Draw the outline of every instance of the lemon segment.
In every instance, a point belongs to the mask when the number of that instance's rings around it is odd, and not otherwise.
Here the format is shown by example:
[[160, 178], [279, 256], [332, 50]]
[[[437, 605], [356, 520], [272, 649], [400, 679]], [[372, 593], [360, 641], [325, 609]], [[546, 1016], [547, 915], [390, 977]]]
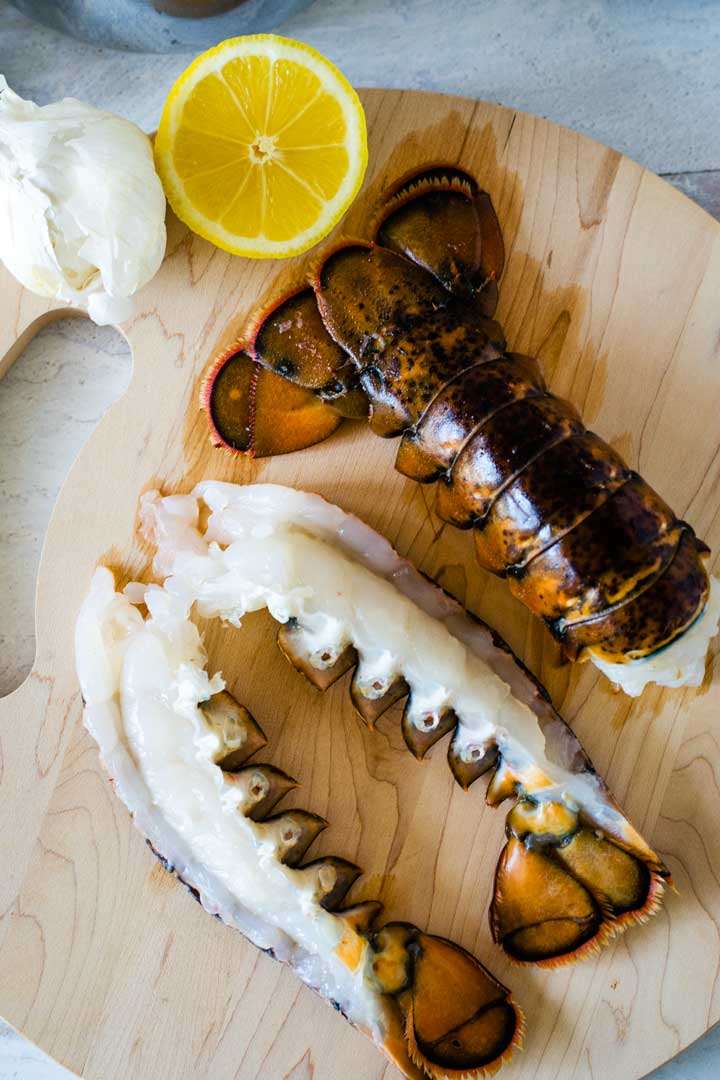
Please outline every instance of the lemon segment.
[[367, 136], [363, 109], [355, 91], [335, 66], [310, 46], [274, 35], [255, 35], [230, 39], [198, 57], [177, 80], [165, 103], [155, 144], [156, 165], [170, 203], [177, 216], [194, 231], [228, 252], [254, 258], [277, 258], [298, 255], [320, 241], [345, 213], [361, 186], [367, 163]]

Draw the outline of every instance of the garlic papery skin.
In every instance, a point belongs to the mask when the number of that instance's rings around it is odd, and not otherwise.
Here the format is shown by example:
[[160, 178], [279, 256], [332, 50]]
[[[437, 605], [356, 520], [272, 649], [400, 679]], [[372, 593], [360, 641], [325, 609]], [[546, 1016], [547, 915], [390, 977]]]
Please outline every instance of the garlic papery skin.
[[7, 268], [29, 291], [84, 309], [100, 325], [125, 321], [133, 312], [131, 296], [154, 276], [162, 262], [166, 244], [164, 192], [155, 171], [150, 139], [130, 121], [69, 98], [43, 107], [18, 97], [0, 74], [0, 258]]

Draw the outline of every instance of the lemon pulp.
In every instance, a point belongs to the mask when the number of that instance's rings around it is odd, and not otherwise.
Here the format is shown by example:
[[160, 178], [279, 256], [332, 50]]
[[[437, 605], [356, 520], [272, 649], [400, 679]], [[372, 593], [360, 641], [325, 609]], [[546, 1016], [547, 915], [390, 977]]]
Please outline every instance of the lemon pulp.
[[311, 47], [272, 34], [231, 39], [201, 55], [176, 81], [164, 108], [156, 141], [156, 163], [174, 212], [193, 230], [229, 252], [255, 257], [280, 257], [298, 254], [316, 243], [331, 230], [358, 193], [368, 160], [364, 114], [356, 93], [335, 66]]

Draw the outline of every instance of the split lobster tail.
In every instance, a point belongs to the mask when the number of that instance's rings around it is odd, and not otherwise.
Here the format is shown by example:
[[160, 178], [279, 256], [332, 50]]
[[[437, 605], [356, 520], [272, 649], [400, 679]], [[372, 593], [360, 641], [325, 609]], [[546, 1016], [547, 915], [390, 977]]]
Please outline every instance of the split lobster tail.
[[[224, 686], [221, 673], [209, 674], [200, 634], [184, 606], [161, 585], [149, 585], [143, 593], [146, 614], [123, 592], [118, 592], [112, 571], [98, 567], [76, 625], [76, 655], [86, 726], [97, 742], [105, 768], [145, 840], [168, 872], [176, 873], [199, 904], [294, 972], [372, 1040], [412, 1080], [465, 1076], [469, 1080], [494, 1071], [520, 1042], [523, 1020], [508, 991], [466, 950], [407, 923], [382, 924], [380, 902], [351, 895], [362, 872], [354, 863], [334, 855], [311, 856], [311, 847], [328, 823], [314, 812], [281, 805], [298, 783], [276, 766], [252, 760], [268, 744], [260, 725]], [[173, 522], [194, 517], [187, 496], [172, 497]]]
[[383, 906], [378, 901], [366, 900], [343, 906], [348, 893], [362, 872], [355, 864], [333, 855], [305, 862], [308, 849], [329, 823], [319, 816], [302, 809], [273, 812], [280, 801], [298, 785], [296, 781], [272, 765], [247, 761], [268, 742], [258, 724], [228, 691], [220, 691], [201, 705], [202, 716], [219, 743], [216, 758], [237, 795], [237, 810], [256, 823], [257, 839], [273, 848], [275, 857], [296, 876], [300, 885], [310, 884], [320, 906], [337, 917], [339, 925], [337, 955], [352, 971], [365, 967], [365, 977], [386, 1002], [384, 1049], [410, 1077], [428, 1076], [437, 1080], [456, 1074], [471, 1078], [494, 1073], [522, 1040], [523, 1020], [508, 991], [467, 951], [447, 940], [427, 934], [407, 922], [375, 927]]
[[[482, 776], [491, 773], [485, 799], [493, 808], [508, 800], [514, 801], [505, 825], [508, 839], [497, 864], [490, 918], [493, 939], [516, 961], [550, 967], [569, 963], [600, 950], [606, 942], [636, 922], [643, 922], [658, 909], [669, 870], [620, 812], [579, 743], [532, 680], [495, 638], [490, 652], [484, 651], [535, 713], [545, 739], [546, 753], [584, 781], [583, 796], [587, 802], [575, 804], [563, 794], [550, 797], [551, 781], [523, 750], [514, 766], [511, 747], [506, 754], [495, 739], [471, 743], [452, 707], [425, 712], [414, 707], [411, 688], [402, 674], [381, 677], [350, 642], [339, 652], [311, 653], [302, 626], [285, 624], [280, 627], [277, 641], [286, 658], [321, 692], [355, 669], [350, 684], [351, 701], [369, 729], [394, 705], [405, 700], [400, 727], [407, 747], [418, 760], [449, 734], [447, 761], [458, 784], [466, 790]], [[475, 632], [480, 635], [482, 623], [475, 621]]]
[[[266, 740], [252, 718], [225, 690], [210, 696], [209, 689], [223, 684], [192, 659], [201, 653], [200, 633], [176, 598], [196, 597], [202, 618], [223, 617], [236, 624], [265, 607], [280, 624], [279, 645], [289, 661], [322, 692], [344, 677], [368, 727], [403, 698], [402, 731], [409, 750], [420, 759], [445, 737], [449, 766], [464, 789], [489, 772], [486, 800], [492, 807], [509, 800], [505, 843], [496, 872], [489, 919], [494, 939], [514, 961], [550, 966], [571, 962], [599, 949], [608, 939], [655, 912], [669, 874], [661, 859], [625, 818], [582, 748], [538, 684], [497, 635], [434, 585], [366, 524], [316, 495], [274, 485], [230, 485], [208, 480], [184, 497], [145, 493], [141, 513], [145, 537], [157, 547], [153, 568], [168, 582], [144, 591], [147, 620], [111, 587], [102, 570], [79, 622], [93, 644], [117, 640], [116, 620], [138, 638], [122, 642], [121, 688], [139, 721], [125, 735], [139, 755], [160, 807], [168, 791], [166, 741], [146, 737], [159, 716], [168, 731], [177, 732], [179, 761], [197, 762], [203, 833], [233, 819], [221, 857], [210, 849], [203, 871], [214, 867], [224, 883], [237, 854], [242, 872], [241, 901], [255, 921], [248, 936], [273, 948], [365, 1030], [369, 1029], [410, 1076], [474, 1075], [497, 1067], [518, 1039], [521, 1023], [507, 991], [464, 950], [403, 922], [377, 927], [379, 904], [352, 896], [361, 870], [339, 856], [308, 857], [313, 844], [329, 823], [304, 808], [277, 809], [295, 783], [272, 766], [247, 764]], [[153, 710], [142, 720], [136, 685], [144, 696], [153, 647], [168, 655], [175, 640], [186, 645], [162, 683], [151, 685]], [[209, 691], [190, 724], [177, 724], [178, 708], [153, 709], [158, 701], [174, 700], [179, 680]], [[123, 724], [115, 686], [104, 681], [101, 718], [113, 707], [117, 723]], [[211, 894], [211, 903], [238, 925], [237, 905], [219, 907]], [[109, 610], [110, 627], [90, 613]]]

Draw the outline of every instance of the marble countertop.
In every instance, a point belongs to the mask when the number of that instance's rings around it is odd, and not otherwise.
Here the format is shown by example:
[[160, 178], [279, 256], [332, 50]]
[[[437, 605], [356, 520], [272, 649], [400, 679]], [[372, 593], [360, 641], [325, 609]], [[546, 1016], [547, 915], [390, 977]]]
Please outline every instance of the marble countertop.
[[[665, 176], [720, 218], [720, 0], [638, 0], [622, 4], [609, 0], [449, 0], [317, 0], [303, 14], [282, 25], [283, 32], [310, 42], [334, 59], [356, 84], [433, 89], [500, 101], [572, 126], [618, 149]], [[41, 332], [0, 384], [0, 695], [11, 692], [25, 677], [33, 660], [33, 589], [42, 540], [55, 497], [70, 465], [105, 410], [124, 391], [130, 376], [130, 355], [119, 332], [68, 319]], [[172, 80], [189, 61], [189, 53], [162, 57], [98, 50], [31, 23], [4, 0], [0, 0], [0, 70], [17, 91], [42, 103], [69, 94], [127, 115], [151, 130]], [[0, 1021], [0, 1080], [60, 1080], [68, 1075]], [[656, 1073], [653, 1080], [710, 1080], [720, 1074], [720, 1027]]]

